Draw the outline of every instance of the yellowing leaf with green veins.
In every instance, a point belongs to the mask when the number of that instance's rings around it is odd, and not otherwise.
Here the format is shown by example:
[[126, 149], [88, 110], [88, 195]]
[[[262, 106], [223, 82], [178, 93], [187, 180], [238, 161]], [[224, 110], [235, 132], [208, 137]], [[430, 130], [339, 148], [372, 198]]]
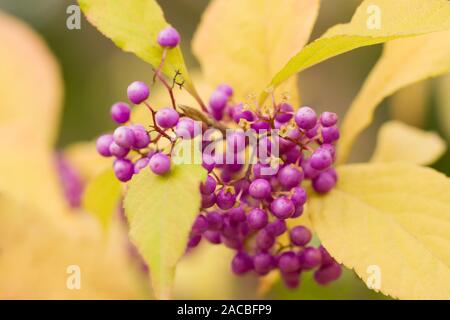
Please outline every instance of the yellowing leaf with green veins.
[[[434, 33], [409, 39], [398, 40], [387, 44], [382, 56], [370, 74], [358, 95], [352, 104], [342, 124], [341, 137], [339, 141], [339, 150], [338, 161], [344, 162], [347, 158], [354, 142], [360, 133], [369, 126], [373, 119], [374, 112], [383, 99], [398, 90], [410, 84], [432, 77], [438, 76], [450, 71], [450, 42], [443, 39], [450, 39], [450, 30], [442, 32]], [[450, 12], [446, 14], [450, 17]], [[450, 1], [447, 6], [450, 7]]]
[[[339, 182], [336, 188], [325, 196], [310, 199], [310, 217], [315, 230], [322, 243], [337, 261], [354, 270], [366, 283], [378, 285], [382, 293], [401, 299], [450, 299], [450, 179], [437, 171], [411, 164], [398, 163], [388, 164], [362, 164], [341, 166], [338, 170]], [[378, 274], [382, 276], [375, 279]]]
[[[193, 41], [193, 51], [200, 62], [207, 81], [214, 85], [225, 82], [233, 86], [238, 98], [250, 102], [247, 95], [257, 95], [267, 84], [278, 70], [297, 52], [305, 45], [308, 40], [319, 10], [320, 0], [255, 0], [215, 0], [207, 7]], [[293, 77], [278, 93], [289, 91], [294, 102], [297, 98], [297, 77]]]
[[[162, 11], [158, 4], [155, 0], [132, 0], [122, 1], [100, 0], [78, 0], [81, 8], [89, 21], [102, 33], [109, 38], [120, 48], [127, 52], [133, 53], [143, 60], [149, 63], [155, 68], [159, 66], [163, 55], [163, 49], [157, 42], [157, 36], [160, 31], [169, 25], [166, 21]], [[162, 71], [169, 79], [174, 79], [178, 70], [181, 74], [176, 80], [181, 82], [184, 78], [184, 87], [193, 94], [197, 95], [189, 77], [181, 51], [179, 47], [168, 50], [167, 56]]]
[[428, 165], [433, 163], [441, 157], [446, 152], [446, 143], [436, 132], [427, 132], [422, 130], [402, 123], [397, 121], [391, 121], [384, 124], [379, 131], [377, 145], [371, 160], [373, 162], [407, 162], [422, 165]]
[[437, 92], [438, 90], [438, 119], [442, 129], [450, 140], [450, 74], [449, 74], [439, 80]]
[[113, 173], [112, 169], [108, 169], [89, 182], [83, 196], [83, 208], [95, 216], [105, 228], [109, 225], [112, 215], [116, 212], [120, 204], [121, 185]]
[[[330, 58], [357, 48], [377, 44], [396, 39], [415, 36], [450, 29], [450, 3], [446, 0], [365, 0], [357, 9], [350, 23], [337, 25], [328, 30], [323, 36], [308, 45], [291, 59], [275, 76], [268, 87], [276, 87], [295, 74]], [[440, 35], [441, 45], [448, 45], [448, 41], [443, 41], [445, 35]], [[263, 92], [259, 101], [265, 100], [267, 94]], [[409, 52], [413, 57], [413, 52]]]
[[176, 264], [185, 252], [191, 227], [199, 211], [201, 199], [198, 189], [200, 184], [206, 177], [206, 172], [201, 165], [185, 165], [172, 166], [170, 173], [164, 176], [157, 176], [148, 170], [144, 170], [133, 178], [129, 185], [124, 204], [126, 214], [129, 222], [131, 238], [150, 267], [151, 280], [155, 294], [159, 299], [168, 299], [171, 295], [171, 287], [173, 283]]

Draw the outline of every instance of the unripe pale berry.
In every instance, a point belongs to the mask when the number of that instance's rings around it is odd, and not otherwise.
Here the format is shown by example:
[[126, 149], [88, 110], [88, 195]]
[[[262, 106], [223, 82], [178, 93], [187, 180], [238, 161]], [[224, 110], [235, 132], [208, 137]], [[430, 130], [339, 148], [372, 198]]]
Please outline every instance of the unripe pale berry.
[[158, 35], [157, 40], [158, 44], [163, 47], [172, 48], [176, 47], [179, 44], [180, 40], [180, 36], [178, 32], [175, 28], [169, 26], [160, 31]]
[[99, 154], [105, 157], [109, 157], [112, 155], [109, 148], [110, 148], [111, 143], [113, 143], [113, 135], [109, 134], [106, 134], [99, 137], [96, 142], [96, 148]]
[[127, 93], [129, 99], [133, 104], [137, 105], [145, 101], [149, 97], [150, 91], [149, 87], [143, 82], [141, 81], [135, 81], [128, 86]]
[[120, 181], [125, 182], [129, 181], [132, 177], [134, 173], [134, 167], [131, 161], [130, 161], [126, 159], [118, 159], [114, 161], [113, 169], [116, 176]]
[[120, 146], [128, 149], [133, 147], [134, 141], [135, 140], [133, 131], [128, 127], [124, 126], [123, 126], [116, 128], [113, 135], [114, 141], [114, 142]]
[[264, 199], [270, 195], [271, 191], [271, 186], [269, 182], [265, 179], [255, 179], [250, 185], [249, 188], [249, 194], [256, 199]]
[[158, 175], [163, 175], [167, 173], [170, 169], [171, 164], [170, 159], [168, 156], [162, 153], [157, 153], [151, 157], [149, 164], [151, 171]]
[[296, 112], [295, 117], [295, 121], [299, 128], [306, 130], [312, 129], [316, 124], [317, 122], [317, 116], [315, 112], [312, 108], [308, 107], [302, 107]]
[[177, 124], [179, 119], [179, 115], [177, 111], [172, 108], [162, 108], [156, 112], [156, 121], [157, 125], [165, 129], [171, 128]]
[[114, 121], [120, 124], [126, 123], [130, 118], [131, 110], [128, 104], [127, 104], [123, 102], [119, 102], [114, 104], [111, 108], [111, 116]]

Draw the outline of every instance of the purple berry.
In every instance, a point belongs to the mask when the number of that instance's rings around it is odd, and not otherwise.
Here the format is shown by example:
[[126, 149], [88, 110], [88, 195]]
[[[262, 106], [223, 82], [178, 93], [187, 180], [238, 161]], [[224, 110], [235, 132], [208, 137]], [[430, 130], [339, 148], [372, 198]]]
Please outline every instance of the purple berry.
[[210, 243], [215, 244], [220, 244], [221, 242], [221, 237], [220, 232], [208, 230], [203, 235]]
[[150, 92], [149, 88], [144, 82], [140, 81], [135, 81], [128, 86], [127, 93], [129, 99], [133, 104], [137, 105], [145, 101], [149, 96]]
[[285, 163], [290, 164], [297, 163], [302, 157], [302, 152], [300, 147], [299, 146], [295, 146], [284, 153], [282, 157], [285, 161]]
[[200, 184], [200, 192], [205, 195], [207, 195], [212, 193], [215, 191], [217, 183], [215, 179], [212, 176], [208, 175], [205, 182]]
[[179, 115], [177, 111], [176, 111], [172, 108], [162, 108], [156, 112], [156, 121], [157, 125], [165, 129], [171, 128], [177, 124], [179, 119]]
[[307, 138], [312, 139], [316, 137], [318, 133], [319, 127], [319, 125], [317, 125], [312, 128], [308, 130], [306, 130], [305, 135]]
[[286, 222], [283, 220], [275, 220], [267, 225], [266, 228], [267, 232], [273, 236], [276, 237], [282, 235], [287, 229]]
[[243, 252], [238, 252], [234, 257], [232, 261], [232, 270], [235, 274], [240, 275], [244, 274], [249, 271], [253, 268], [253, 263], [251, 257], [247, 254]]
[[299, 253], [299, 258], [300, 264], [302, 269], [306, 269], [309, 270], [319, 266], [321, 263], [321, 253], [319, 249], [317, 248], [312, 247], [308, 247], [304, 249]]
[[340, 136], [340, 134], [339, 130], [336, 126], [333, 126], [329, 127], [324, 127], [321, 129], [321, 133], [322, 137], [324, 143], [332, 143], [338, 140]]
[[131, 110], [128, 104], [127, 104], [123, 102], [119, 102], [114, 104], [111, 108], [111, 116], [114, 121], [120, 124], [126, 123], [130, 118]]
[[304, 210], [304, 207], [302, 206], [296, 206], [295, 212], [294, 213], [291, 217], [291, 218], [295, 218], [299, 217], [303, 214]]
[[286, 103], [282, 103], [279, 107], [279, 111], [275, 117], [276, 121], [283, 124], [291, 120], [293, 116], [293, 112], [294, 110], [292, 106], [290, 104]]
[[219, 213], [215, 211], [211, 211], [213, 212], [209, 212], [206, 216], [206, 219], [208, 223], [208, 226], [209, 230], [217, 231], [221, 229], [223, 224], [223, 222], [222, 215]]
[[310, 159], [310, 164], [313, 169], [321, 171], [327, 168], [333, 163], [333, 159], [332, 156], [328, 150], [320, 148], [319, 148], [315, 150]]
[[96, 142], [96, 146], [97, 152], [101, 155], [105, 157], [109, 157], [112, 155], [110, 151], [110, 146], [113, 142], [113, 135], [109, 134], [104, 134], [98, 138]]
[[192, 227], [192, 234], [194, 235], [198, 235], [208, 230], [208, 222], [204, 215], [198, 215]]
[[266, 229], [261, 229], [258, 233], [256, 237], [256, 244], [258, 249], [262, 251], [266, 251], [270, 249], [275, 243], [275, 239], [274, 236], [269, 233]]
[[194, 120], [190, 118], [186, 117], [182, 117], [178, 122], [175, 129], [175, 133], [176, 133], [178, 137], [181, 137], [185, 139], [190, 139], [195, 137], [197, 133], [196, 130], [196, 124]]
[[224, 92], [220, 90], [216, 90], [211, 94], [209, 102], [209, 107], [210, 105], [211, 110], [218, 112], [222, 112], [225, 108], [227, 104], [229, 98], [227, 94]]
[[336, 154], [336, 149], [332, 144], [324, 143], [317, 149], [320, 149], [328, 151], [332, 157], [333, 161], [334, 161]]
[[271, 211], [277, 218], [282, 219], [286, 219], [292, 215], [295, 211], [295, 207], [294, 204], [291, 200], [286, 197], [281, 197], [272, 201], [270, 208]]
[[237, 131], [235, 131], [227, 133], [226, 139], [227, 145], [228, 150], [234, 153], [238, 153], [245, 149], [246, 144], [245, 133], [241, 130]]
[[320, 122], [323, 127], [330, 127], [336, 125], [338, 118], [337, 114], [330, 112], [323, 112], [320, 117]]
[[270, 130], [270, 126], [269, 122], [265, 121], [257, 121], [251, 124], [251, 128], [259, 133], [261, 132], [259, 131], [265, 131]]
[[291, 200], [294, 204], [297, 207], [302, 206], [306, 203], [307, 199], [307, 195], [306, 190], [300, 187], [297, 187], [292, 190]]
[[132, 148], [134, 141], [135, 140], [133, 131], [128, 127], [124, 126], [123, 126], [116, 128], [113, 135], [114, 141], [117, 144], [122, 147], [127, 148]]
[[134, 173], [134, 167], [132, 162], [126, 159], [118, 159], [114, 161], [113, 169], [116, 176], [120, 181], [125, 182], [129, 181], [132, 177]]
[[335, 263], [335, 261], [334, 259], [325, 248], [321, 245], [319, 248], [319, 249], [321, 253], [321, 265], [322, 267], [326, 267], [334, 263]]
[[170, 169], [171, 164], [170, 159], [168, 156], [162, 153], [158, 153], [154, 155], [153, 155], [150, 160], [149, 165], [152, 172], [158, 175], [163, 175], [167, 173]]
[[310, 242], [312, 237], [312, 235], [309, 229], [303, 226], [295, 226], [290, 232], [290, 239], [292, 244], [299, 246], [304, 246]]
[[218, 192], [218, 193], [216, 197], [216, 202], [220, 209], [226, 210], [229, 209], [233, 207], [236, 201], [236, 196], [231, 192], [224, 189], [223, 189]]
[[271, 186], [269, 182], [265, 179], [255, 179], [250, 185], [249, 188], [249, 194], [256, 199], [264, 199], [268, 197], [270, 195], [271, 191]]
[[287, 288], [292, 289], [294, 289], [298, 287], [300, 283], [300, 272], [298, 271], [294, 271], [296, 272], [288, 272], [282, 273], [282, 276], [283, 282]]
[[313, 181], [312, 185], [314, 190], [318, 193], [323, 194], [329, 192], [336, 184], [336, 180], [334, 175], [329, 171], [328, 171], [320, 173], [317, 177], [316, 176], [313, 180]]
[[214, 193], [207, 195], [202, 195], [201, 200], [201, 207], [205, 209], [212, 207], [216, 202], [216, 197]]
[[201, 235], [197, 235], [190, 237], [190, 238], [187, 245], [189, 249], [190, 248], [194, 248], [200, 243], [201, 239]]
[[158, 35], [157, 40], [158, 44], [163, 47], [172, 48], [176, 47], [179, 44], [180, 40], [180, 36], [177, 30], [173, 27], [169, 26], [160, 31]]
[[291, 165], [285, 165], [278, 173], [278, 180], [280, 184], [280, 185], [287, 189], [290, 189], [299, 185], [303, 179], [303, 173]]
[[238, 206], [238, 207], [233, 208], [228, 211], [229, 218], [231, 223], [237, 223], [246, 221], [246, 216], [245, 211], [242, 206]]
[[149, 158], [142, 158], [138, 160], [137, 160], [134, 165], [134, 173], [136, 174], [138, 173], [147, 166], [149, 162]]
[[300, 268], [300, 264], [299, 260], [297, 256], [294, 252], [290, 251], [289, 251], [282, 253], [278, 259], [278, 266], [280, 270], [282, 273], [286, 273], [297, 272]]
[[204, 153], [202, 156], [202, 164], [203, 168], [204, 168], [210, 173], [215, 167], [216, 166], [214, 157], [211, 155]]
[[217, 91], [221, 91], [222, 92], [229, 97], [231, 97], [233, 95], [233, 91], [232, 87], [226, 84], [220, 84], [216, 89]]
[[340, 277], [342, 273], [342, 269], [340, 265], [336, 263], [332, 263], [331, 265], [324, 267], [322, 267], [316, 271], [315, 270], [314, 277], [314, 278], [319, 284], [324, 285], [336, 280]]
[[133, 131], [134, 137], [134, 139], [133, 148], [138, 149], [142, 149], [147, 147], [150, 143], [150, 136], [142, 125], [132, 125], [128, 127]]
[[316, 170], [312, 168], [310, 159], [303, 159], [301, 163], [302, 168], [304, 173], [305, 178], [310, 179], [312, 179], [318, 176], [319, 172]]
[[253, 259], [253, 263], [255, 272], [260, 275], [264, 275], [271, 271], [273, 268], [275, 263], [274, 260], [273, 256], [267, 253], [258, 253]]
[[249, 213], [247, 217], [247, 221], [249, 225], [249, 227], [255, 230], [258, 230], [263, 228], [267, 225], [268, 221], [268, 215], [264, 210], [257, 208], [253, 208]]
[[124, 158], [127, 156], [130, 150], [129, 148], [125, 148], [121, 146], [114, 142], [112, 142], [109, 148], [109, 153], [119, 159]]
[[308, 107], [302, 107], [296, 112], [295, 117], [295, 121], [299, 128], [306, 130], [313, 129], [317, 122], [317, 116], [315, 112], [312, 108]]

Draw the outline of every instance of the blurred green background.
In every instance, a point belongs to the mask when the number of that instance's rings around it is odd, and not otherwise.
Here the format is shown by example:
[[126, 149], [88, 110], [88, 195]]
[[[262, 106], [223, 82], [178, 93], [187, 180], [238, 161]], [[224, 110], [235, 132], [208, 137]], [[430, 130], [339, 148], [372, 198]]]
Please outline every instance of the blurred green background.
[[[113, 102], [126, 99], [126, 86], [134, 80], [149, 80], [151, 76], [151, 67], [132, 55], [121, 51], [92, 27], [83, 17], [80, 30], [67, 30], [66, 23], [68, 6], [77, 3], [72, 0], [0, 0], [0, 9], [15, 15], [28, 23], [44, 37], [60, 63], [65, 83], [65, 93], [64, 110], [60, 125], [58, 147], [63, 147], [74, 142], [93, 139], [99, 134], [113, 128], [114, 124], [110, 121], [109, 109]], [[312, 68], [301, 74], [300, 87], [303, 103], [311, 105], [320, 110], [334, 110], [342, 117], [361, 86], [365, 78], [377, 60], [382, 50], [381, 45], [357, 50], [340, 56]], [[393, 106], [401, 102], [411, 108], [417, 104], [427, 105], [426, 112], [417, 124], [425, 128], [440, 132], [436, 111], [436, 83], [438, 79], [427, 83], [423, 94], [419, 98], [404, 98], [404, 93], [389, 99], [378, 109], [375, 123], [365, 132], [356, 145], [352, 160], [356, 161], [368, 159], [374, 146], [377, 130], [383, 121], [396, 115], [402, 120], [413, 122], [417, 120], [402, 119], [405, 115], [398, 116]], [[341, 280], [327, 288], [318, 288], [308, 277], [304, 278], [303, 288], [299, 291], [290, 292], [277, 285], [271, 294], [270, 298], [283, 298], [368, 299], [382, 297], [365, 288], [364, 284], [351, 272], [347, 271]], [[178, 29], [182, 36], [182, 47], [189, 67], [194, 70], [198, 65], [190, 50], [190, 42], [208, 0], [159, 0], [168, 21]], [[321, 35], [326, 29], [335, 24], [349, 21], [360, 0], [337, 1], [333, 0], [323, 0], [319, 18], [312, 35], [313, 39]], [[434, 167], [450, 175], [450, 153], [447, 153]]]

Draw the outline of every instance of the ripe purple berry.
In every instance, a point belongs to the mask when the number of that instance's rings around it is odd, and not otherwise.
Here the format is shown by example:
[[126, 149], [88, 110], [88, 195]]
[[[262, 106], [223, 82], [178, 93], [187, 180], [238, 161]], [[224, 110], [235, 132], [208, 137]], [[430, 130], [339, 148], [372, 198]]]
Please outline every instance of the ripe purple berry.
[[310, 159], [310, 163], [312, 168], [316, 170], [323, 170], [327, 168], [333, 163], [333, 159], [332, 156], [328, 150], [320, 148], [319, 148], [315, 150]]
[[321, 264], [321, 260], [322, 258], [320, 250], [317, 248], [311, 247], [307, 247], [299, 253], [299, 258], [300, 264], [302, 269], [306, 269], [309, 270], [319, 266]]
[[212, 207], [216, 202], [216, 197], [214, 193], [207, 195], [202, 195], [201, 206], [201, 207], [205, 209], [208, 208]]
[[264, 199], [270, 195], [271, 191], [271, 186], [269, 182], [265, 179], [260, 178], [255, 180], [250, 184], [249, 189], [249, 194], [256, 199]]
[[204, 215], [198, 215], [192, 227], [192, 234], [195, 235], [199, 235], [208, 230], [208, 222]]
[[126, 159], [118, 159], [114, 161], [113, 169], [116, 176], [120, 181], [125, 182], [129, 181], [132, 177], [134, 173], [134, 167], [132, 162]]
[[113, 142], [113, 135], [109, 134], [106, 134], [99, 137], [96, 142], [96, 148], [99, 154], [105, 157], [109, 157], [112, 155], [109, 148], [110, 148], [110, 146]]
[[281, 197], [272, 201], [270, 208], [271, 211], [277, 218], [282, 219], [286, 219], [292, 215], [295, 211], [295, 207], [292, 201], [286, 197]]
[[124, 158], [127, 156], [130, 150], [129, 148], [125, 148], [121, 146], [114, 142], [112, 142], [109, 148], [109, 153], [119, 159]]
[[281, 186], [282, 186], [287, 189], [292, 189], [290, 188], [296, 187], [300, 184], [303, 178], [303, 173], [291, 165], [286, 165], [279, 171], [278, 176], [278, 180]]
[[256, 244], [258, 249], [262, 251], [266, 251], [270, 249], [275, 243], [275, 239], [274, 236], [269, 233], [266, 229], [261, 229], [258, 233], [256, 237]]
[[310, 242], [312, 237], [312, 235], [309, 229], [303, 226], [295, 226], [290, 232], [290, 239], [292, 244], [299, 246], [304, 246]]
[[135, 140], [134, 133], [129, 127], [123, 126], [116, 128], [113, 135], [114, 141], [117, 144], [122, 147], [127, 148], [132, 148], [133, 145]]
[[275, 263], [274, 260], [273, 256], [267, 253], [258, 253], [253, 259], [253, 263], [255, 272], [260, 275], [264, 275], [266, 274], [273, 269]]
[[147, 166], [149, 162], [149, 158], [142, 158], [138, 160], [137, 160], [134, 165], [134, 173], [136, 174], [138, 173]]
[[179, 119], [179, 115], [177, 111], [176, 111], [172, 108], [163, 108], [156, 112], [156, 121], [157, 125], [165, 129], [171, 128], [177, 124]]
[[277, 237], [278, 236], [282, 235], [287, 229], [286, 222], [283, 220], [275, 220], [267, 225], [266, 228], [267, 232], [273, 236]]
[[323, 127], [330, 127], [336, 125], [338, 118], [337, 114], [330, 112], [323, 112], [320, 117], [320, 123], [321, 123]]
[[284, 273], [289, 273], [298, 271], [300, 268], [300, 264], [299, 260], [297, 256], [294, 252], [290, 251], [281, 254], [278, 260], [278, 266], [281, 272]]
[[186, 117], [182, 117], [178, 122], [175, 129], [175, 133], [176, 133], [178, 137], [181, 137], [185, 139], [190, 139], [195, 137], [197, 133], [195, 129], [196, 129], [196, 125], [194, 120], [190, 118]]
[[323, 194], [329, 192], [336, 184], [336, 179], [332, 172], [327, 171], [321, 173], [316, 177], [313, 180], [312, 186], [317, 193]]
[[134, 139], [133, 148], [138, 149], [146, 148], [149, 145], [150, 141], [150, 136], [142, 125], [132, 125], [128, 127], [133, 131], [134, 137]]
[[216, 90], [210, 95], [209, 105], [211, 109], [212, 110], [216, 112], [220, 112], [224, 110], [227, 104], [229, 97], [226, 93], [221, 90]]
[[158, 175], [163, 175], [167, 173], [170, 169], [171, 164], [170, 159], [168, 156], [162, 153], [157, 153], [151, 157], [149, 164], [151, 171]]
[[231, 192], [224, 189], [223, 189], [221, 190], [220, 190], [216, 197], [216, 202], [219, 207], [220, 208], [224, 210], [231, 209], [234, 205], [236, 200], [236, 196]]
[[215, 244], [220, 244], [221, 242], [221, 237], [220, 232], [216, 231], [207, 230], [203, 235], [210, 243]]
[[163, 47], [172, 48], [176, 47], [179, 44], [180, 40], [180, 36], [178, 32], [175, 28], [169, 26], [160, 31], [158, 35], [157, 40], [158, 44]]
[[235, 274], [240, 275], [244, 274], [249, 271], [253, 268], [253, 263], [251, 257], [247, 254], [243, 252], [238, 252], [234, 257], [232, 261], [232, 270]]
[[315, 112], [312, 108], [308, 107], [302, 107], [296, 112], [295, 117], [295, 121], [299, 128], [306, 130], [313, 129], [317, 122], [317, 116]]
[[230, 209], [228, 212], [229, 218], [231, 223], [237, 223], [246, 221], [246, 216], [245, 211], [242, 206], [241, 206]]
[[307, 195], [306, 190], [300, 187], [297, 187], [292, 190], [291, 200], [297, 208], [298, 207], [302, 206], [306, 203], [307, 199]]
[[119, 102], [114, 104], [111, 108], [111, 116], [114, 121], [120, 124], [126, 123], [130, 118], [131, 110], [128, 104], [127, 104], [123, 102]]
[[144, 82], [140, 81], [135, 81], [128, 86], [127, 93], [129, 99], [133, 104], [137, 105], [145, 101], [149, 96], [150, 92], [149, 88]]
[[316, 271], [315, 271], [314, 275], [314, 279], [321, 285], [325, 285], [333, 281], [338, 279], [341, 275], [342, 273], [342, 269], [340, 265], [335, 262], [330, 265], [325, 267], [322, 267]]
[[339, 130], [336, 126], [333, 126], [329, 127], [324, 127], [321, 129], [321, 133], [323, 140], [324, 143], [332, 143], [338, 140], [340, 136], [340, 134]]
[[276, 121], [283, 124], [291, 120], [293, 116], [293, 112], [294, 110], [292, 106], [291, 105], [286, 103], [282, 103], [279, 107], [279, 111], [275, 117]]
[[255, 230], [258, 230], [263, 228], [267, 225], [268, 221], [268, 215], [264, 210], [257, 208], [253, 208], [249, 213], [247, 217], [247, 220], [249, 227]]
[[212, 193], [215, 191], [217, 183], [215, 179], [212, 176], [208, 175], [205, 182], [200, 184], [200, 192], [205, 195], [207, 195]]
[[233, 95], [233, 91], [232, 87], [226, 84], [220, 84], [216, 89], [217, 91], [221, 91], [222, 92], [229, 97], [231, 97]]
[[187, 247], [191, 249], [194, 248], [200, 243], [201, 239], [201, 235], [197, 235], [190, 237], [190, 238], [188, 242]]

